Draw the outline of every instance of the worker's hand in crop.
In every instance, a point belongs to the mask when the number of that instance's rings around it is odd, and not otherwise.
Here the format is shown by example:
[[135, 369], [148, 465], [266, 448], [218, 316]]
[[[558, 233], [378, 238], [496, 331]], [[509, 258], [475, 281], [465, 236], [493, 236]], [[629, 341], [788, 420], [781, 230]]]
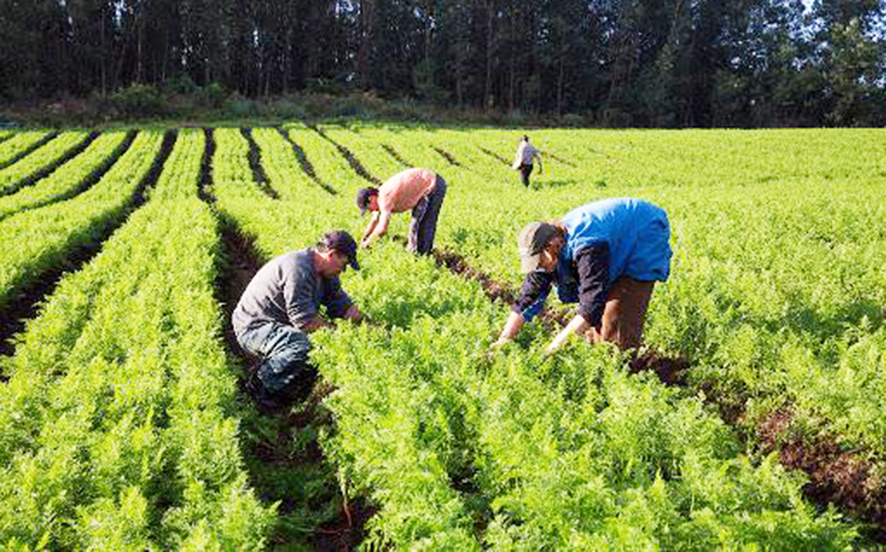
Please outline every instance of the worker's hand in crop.
[[590, 344], [597, 344], [602, 343], [602, 326], [592, 326], [584, 332], [584, 336]]
[[347, 310], [343, 316], [343, 318], [352, 322], [357, 323], [361, 322], [363, 317], [357, 306], [352, 304]]
[[492, 344], [490, 350], [495, 351], [499, 350], [512, 341], [510, 340], [512, 339], [507, 339], [499, 338], [497, 341]]

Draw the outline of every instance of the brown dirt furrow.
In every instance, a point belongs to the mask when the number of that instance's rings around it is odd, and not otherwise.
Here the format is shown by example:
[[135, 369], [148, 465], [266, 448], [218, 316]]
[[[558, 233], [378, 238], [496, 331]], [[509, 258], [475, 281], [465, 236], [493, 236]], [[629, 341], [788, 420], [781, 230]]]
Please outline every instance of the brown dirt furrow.
[[578, 166], [576, 164], [566, 159], [551, 153], [545, 153], [545, 155], [558, 162], [574, 168]]
[[248, 156], [249, 164], [253, 174], [253, 178], [265, 194], [274, 199], [278, 199], [278, 194], [270, 185], [267, 177], [261, 164], [261, 154], [258, 146], [252, 136], [250, 128], [240, 129], [249, 144], [249, 152]]
[[391, 146], [387, 144], [381, 144], [381, 147], [396, 161], [402, 166], [407, 168], [414, 166], [406, 160]]
[[778, 452], [780, 462], [789, 470], [801, 470], [807, 474], [809, 481], [804, 487], [804, 494], [811, 500], [823, 506], [832, 503], [843, 513], [873, 524], [873, 537], [880, 542], [886, 542], [886, 485], [879, 474], [886, 463], [881, 458], [871, 458], [866, 450], [845, 450], [840, 447], [835, 436], [826, 434], [816, 437], [810, 441], [792, 430], [794, 412], [789, 404], [766, 415], [756, 426], [755, 435], [762, 453]]
[[309, 178], [326, 191], [333, 195], [337, 195], [338, 191], [330, 185], [321, 180], [317, 175], [304, 150], [281, 128], [277, 127], [278, 131], [288, 143], [290, 143], [302, 169]]
[[[308, 547], [315, 550], [356, 550], [365, 537], [364, 523], [376, 512], [361, 497], [349, 503], [341, 497], [334, 469], [326, 464], [326, 458], [316, 436], [317, 428], [333, 425], [333, 419], [321, 401], [335, 389], [327, 382], [320, 380], [309, 390], [304, 390], [308, 395], [299, 407], [272, 416], [248, 415], [243, 421], [244, 449], [247, 465], [256, 488], [266, 502], [280, 501], [278, 511], [281, 521], [271, 539], [271, 548]], [[252, 239], [240, 233], [232, 222], [223, 219], [221, 223], [222, 266], [219, 273], [216, 295], [224, 314], [223, 334], [229, 356], [248, 372], [259, 362], [238, 345], [230, 320], [237, 301], [263, 263]], [[215, 200], [209, 192], [211, 184], [211, 160], [214, 147], [211, 132], [206, 128], [207, 142], [200, 179], [200, 197], [213, 207]], [[314, 526], [328, 509], [337, 513]], [[300, 528], [292, 529], [291, 522], [283, 522], [284, 518], [295, 519]], [[251, 401], [241, 387], [241, 391], [244, 401]], [[307, 480], [311, 489], [302, 488]], [[305, 511], [309, 512], [309, 518], [302, 518]]]
[[338, 150], [345, 158], [354, 170], [359, 176], [372, 183], [379, 186], [383, 183], [381, 180], [369, 173], [352, 152], [347, 148], [331, 139], [321, 130], [315, 126], [308, 126], [326, 140], [335, 146]]
[[500, 162], [505, 165], [510, 166], [511, 164], [507, 159], [501, 156], [494, 152], [483, 147], [478, 148], [485, 154], [492, 157], [496, 159]]
[[461, 167], [462, 165], [454, 156], [445, 150], [441, 148], [437, 147], [432, 148], [451, 165]]

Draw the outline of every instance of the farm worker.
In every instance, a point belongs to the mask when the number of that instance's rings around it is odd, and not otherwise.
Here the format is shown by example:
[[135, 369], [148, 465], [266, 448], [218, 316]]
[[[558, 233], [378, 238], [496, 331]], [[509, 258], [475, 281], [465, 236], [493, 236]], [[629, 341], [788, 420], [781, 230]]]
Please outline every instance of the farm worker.
[[287, 405], [300, 392], [308, 391], [316, 376], [316, 369], [308, 363], [308, 353], [311, 347], [307, 334], [332, 324], [320, 315], [319, 308], [324, 304], [328, 318], [342, 318], [357, 322], [361, 319], [361, 313], [341, 287], [339, 276], [348, 266], [358, 270], [357, 243], [346, 231], [333, 231], [326, 234], [316, 246], [284, 254], [271, 260], [256, 273], [241, 297], [232, 315], [232, 324], [238, 342], [244, 349], [260, 358], [260, 363], [247, 379], [246, 388], [262, 411], [271, 412]]
[[533, 160], [537, 158], [539, 163], [539, 175], [543, 172], [542, 158], [539, 151], [530, 144], [528, 135], [523, 135], [522, 139], [518, 147], [512, 169], [520, 171], [522, 183], [528, 188], [530, 183], [529, 177], [533, 169]]
[[372, 216], [361, 240], [361, 247], [367, 248], [378, 238], [386, 234], [392, 214], [411, 210], [412, 216], [408, 240], [408, 250], [413, 253], [426, 254], [430, 252], [433, 246], [439, 212], [448, 186], [442, 177], [427, 169], [419, 168], [410, 168], [391, 177], [379, 188], [370, 187], [361, 189], [357, 195], [357, 204], [362, 216], [367, 210], [372, 212]]
[[572, 333], [585, 334], [591, 343], [612, 342], [622, 349], [636, 348], [640, 345], [643, 323], [655, 281], [664, 281], [668, 278], [671, 255], [668, 218], [664, 209], [640, 199], [616, 198], [592, 202], [569, 212], [562, 219], [551, 222], [532, 222], [523, 229], [518, 238], [522, 272], [526, 274], [520, 296], [515, 304], [495, 346], [501, 346], [517, 335], [525, 322], [530, 320], [540, 312], [549, 294], [552, 285], [556, 285], [561, 302], [579, 302], [578, 313], [554, 339], [546, 349], [548, 353], [556, 351]]

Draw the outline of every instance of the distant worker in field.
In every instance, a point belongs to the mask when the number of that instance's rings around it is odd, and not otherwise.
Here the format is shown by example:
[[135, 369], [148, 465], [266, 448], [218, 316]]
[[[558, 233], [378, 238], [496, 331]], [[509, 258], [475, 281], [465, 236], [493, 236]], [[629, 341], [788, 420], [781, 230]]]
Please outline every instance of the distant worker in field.
[[515, 170], [520, 170], [521, 180], [525, 187], [529, 187], [530, 183], [529, 177], [533, 170], [533, 161], [537, 158], [539, 165], [539, 175], [543, 172], [542, 158], [540, 152], [531, 145], [528, 136], [524, 135], [522, 138], [517, 150], [515, 160], [511, 167]]
[[418, 168], [411, 168], [394, 175], [378, 188], [370, 187], [361, 189], [357, 196], [357, 204], [362, 216], [367, 210], [372, 212], [372, 216], [361, 240], [361, 247], [367, 248], [378, 238], [386, 234], [392, 214], [411, 210], [412, 216], [408, 239], [408, 250], [413, 253], [426, 254], [432, 250], [440, 209], [448, 186], [443, 178], [428, 169]]
[[356, 322], [360, 321], [361, 313], [341, 287], [338, 276], [349, 266], [359, 271], [356, 242], [346, 231], [334, 231], [326, 234], [316, 246], [284, 254], [271, 260], [256, 273], [241, 297], [232, 315], [232, 323], [238, 342], [244, 349], [260, 358], [260, 365], [247, 377], [246, 388], [262, 412], [272, 412], [308, 395], [318, 372], [308, 361], [308, 353], [311, 347], [307, 334], [332, 324], [320, 315], [320, 305], [325, 306], [328, 318], [342, 318]]
[[612, 342], [622, 349], [636, 348], [640, 345], [644, 320], [655, 281], [667, 281], [671, 256], [669, 223], [666, 211], [641, 199], [618, 198], [595, 201], [571, 211], [558, 221], [529, 223], [519, 234], [518, 241], [522, 272], [526, 274], [520, 296], [515, 304], [495, 346], [501, 346], [516, 336], [524, 324], [541, 311], [553, 285], [557, 286], [558, 294], [562, 302], [579, 303], [578, 313], [547, 347], [547, 353], [557, 350], [572, 333], [585, 335], [591, 343]]

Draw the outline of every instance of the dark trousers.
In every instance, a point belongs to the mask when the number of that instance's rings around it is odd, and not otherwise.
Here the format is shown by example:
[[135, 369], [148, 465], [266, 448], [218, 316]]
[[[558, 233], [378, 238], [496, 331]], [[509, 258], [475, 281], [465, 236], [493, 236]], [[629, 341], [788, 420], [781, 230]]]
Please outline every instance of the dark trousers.
[[600, 328], [590, 328], [585, 336], [593, 343], [599, 343], [604, 341], [616, 344], [622, 350], [640, 347], [645, 317], [654, 287], [656, 281], [642, 281], [626, 276], [621, 276], [611, 284]]
[[420, 254], [428, 254], [432, 250], [440, 210], [447, 189], [447, 185], [443, 178], [437, 175], [435, 187], [432, 192], [426, 196], [413, 208], [407, 248], [410, 252]]
[[529, 177], [533, 169], [533, 164], [527, 164], [523, 163], [525, 164], [521, 164], [520, 169], [521, 180], [525, 187], [529, 187], [530, 182]]
[[279, 400], [294, 398], [304, 399], [316, 379], [316, 369], [308, 363], [308, 355], [311, 345], [306, 334], [292, 326], [278, 323], [268, 323], [245, 331], [237, 335], [237, 339], [242, 348], [261, 359], [255, 374], [269, 396]]

